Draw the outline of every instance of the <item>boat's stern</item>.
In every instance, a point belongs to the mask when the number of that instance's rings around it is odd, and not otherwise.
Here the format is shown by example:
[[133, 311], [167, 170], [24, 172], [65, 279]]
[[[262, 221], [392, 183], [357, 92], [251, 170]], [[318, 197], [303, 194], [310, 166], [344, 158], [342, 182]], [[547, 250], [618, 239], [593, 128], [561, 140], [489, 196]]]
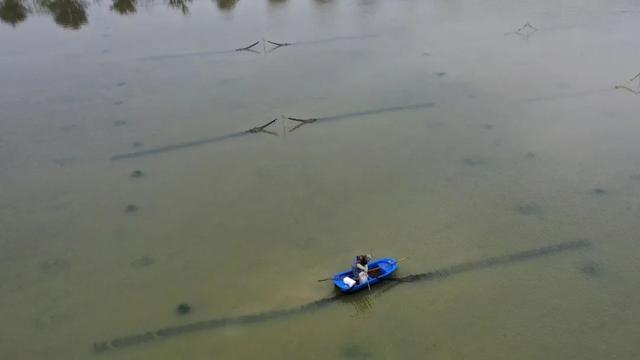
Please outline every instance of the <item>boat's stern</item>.
[[333, 282], [334, 284], [340, 291], [345, 292], [349, 292], [357, 283], [354, 279], [348, 278], [354, 283], [348, 282], [350, 281], [345, 282], [345, 278], [349, 277], [347, 276], [349, 275], [343, 273], [335, 276], [334, 275]]

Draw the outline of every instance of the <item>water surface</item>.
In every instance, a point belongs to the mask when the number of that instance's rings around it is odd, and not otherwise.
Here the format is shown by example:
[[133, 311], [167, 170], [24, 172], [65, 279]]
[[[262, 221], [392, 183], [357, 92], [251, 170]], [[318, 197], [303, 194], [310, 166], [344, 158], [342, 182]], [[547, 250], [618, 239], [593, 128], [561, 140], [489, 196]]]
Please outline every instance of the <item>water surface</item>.
[[[637, 120], [639, 97], [617, 85], [637, 90], [640, 17], [640, 8], [634, 1], [385, 1], [381, 0], [319, 1], [32, 1], [3, 0], [0, 4], [0, 271], [0, 356], [9, 359], [88, 359], [102, 355], [114, 359], [305, 358], [570, 359], [636, 358], [639, 354], [638, 217], [640, 209], [640, 124]], [[93, 343], [194, 322], [294, 308], [336, 295], [330, 284], [315, 282], [347, 266], [354, 254], [364, 251], [377, 256], [411, 257], [400, 266], [399, 277], [573, 241], [586, 238], [588, 247], [501, 266], [481, 268], [450, 277], [365, 294], [283, 318], [227, 326], [97, 355]], [[182, 144], [197, 144], [114, 161], [114, 156]], [[186, 301], [193, 309], [181, 317], [174, 308]], [[265, 132], [245, 132], [274, 120]], [[319, 120], [302, 124], [287, 117]], [[251, 51], [234, 51], [260, 41]], [[292, 45], [278, 47], [263, 40]]]

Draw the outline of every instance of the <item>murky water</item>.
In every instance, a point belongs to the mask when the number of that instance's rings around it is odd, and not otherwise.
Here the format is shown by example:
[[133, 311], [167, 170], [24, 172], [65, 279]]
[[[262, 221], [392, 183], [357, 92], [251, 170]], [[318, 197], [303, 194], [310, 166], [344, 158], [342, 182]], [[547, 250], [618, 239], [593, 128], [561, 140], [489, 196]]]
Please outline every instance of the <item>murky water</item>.
[[[385, 1], [381, 0], [199, 1], [4, 1], [0, 1], [0, 284], [0, 357], [8, 359], [209, 359], [213, 358], [378, 359], [415, 358], [452, 359], [632, 359], [640, 357], [640, 286], [636, 275], [640, 268], [640, 147], [639, 96], [640, 6], [634, 1]], [[336, 299], [330, 283], [315, 281], [341, 270], [362, 250], [377, 256], [411, 257], [402, 264], [397, 277], [427, 273], [427, 279]], [[203, 329], [120, 348], [115, 339], [223, 318]], [[180, 316], [175, 309], [179, 303], [190, 303], [192, 312]], [[108, 352], [97, 353], [93, 345], [107, 340]], [[543, 250], [554, 244], [566, 244], [561, 252]]]

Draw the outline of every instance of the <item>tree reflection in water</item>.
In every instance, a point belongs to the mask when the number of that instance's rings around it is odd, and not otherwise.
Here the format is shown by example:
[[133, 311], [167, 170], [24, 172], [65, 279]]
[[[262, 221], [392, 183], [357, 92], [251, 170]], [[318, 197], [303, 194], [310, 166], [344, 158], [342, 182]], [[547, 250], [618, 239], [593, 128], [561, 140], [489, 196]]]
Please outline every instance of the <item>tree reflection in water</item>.
[[38, 2], [42, 8], [46, 9], [53, 15], [55, 23], [65, 28], [74, 29], [78, 29], [87, 23], [87, 17], [86, 8], [88, 7], [88, 3], [81, 0], [43, 0]]
[[87, 10], [89, 3], [83, 0], [0, 0], [0, 21], [14, 26], [24, 21], [30, 15], [34, 13], [42, 13], [52, 15], [55, 23], [64, 28], [76, 30], [80, 28], [88, 22]]
[[189, 9], [187, 4], [191, 3], [192, 0], [168, 0], [168, 5], [172, 8], [180, 10], [184, 15], [188, 15], [189, 13]]
[[109, 9], [121, 15], [133, 14], [137, 12], [137, 5], [136, 0], [113, 0], [113, 4], [112, 4]]
[[[88, 18], [87, 11], [90, 4], [89, 0], [0, 0], [0, 22], [5, 23], [14, 27], [27, 19], [30, 15], [37, 14], [47, 14], [52, 16], [56, 24], [66, 29], [77, 30], [88, 23]], [[153, 2], [158, 0], [111, 0], [110, 10], [120, 15], [129, 15], [137, 13], [140, 1], [144, 1]], [[189, 15], [190, 11], [189, 7], [193, 0], [162, 0], [168, 7], [178, 10], [185, 15]], [[240, 0], [212, 0], [216, 5], [219, 10], [227, 12], [233, 10]], [[283, 4], [288, 0], [266, 0], [270, 5]], [[100, 0], [92, 0], [99, 5]]]
[[215, 0], [215, 1], [219, 10], [228, 11], [233, 10], [239, 0]]
[[0, 3], [0, 21], [15, 26], [26, 19], [27, 15], [30, 11], [24, 4], [21, 0], [2, 0]]

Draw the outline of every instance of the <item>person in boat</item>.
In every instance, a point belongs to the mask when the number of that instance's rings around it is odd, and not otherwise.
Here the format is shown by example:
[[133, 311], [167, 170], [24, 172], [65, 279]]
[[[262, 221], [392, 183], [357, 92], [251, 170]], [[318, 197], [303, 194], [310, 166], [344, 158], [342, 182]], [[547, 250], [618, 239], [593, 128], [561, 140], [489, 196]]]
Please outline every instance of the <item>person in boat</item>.
[[357, 255], [352, 265], [352, 270], [354, 279], [357, 279], [360, 284], [365, 283], [368, 279], [368, 270], [369, 272], [368, 265], [372, 259], [371, 255]]

